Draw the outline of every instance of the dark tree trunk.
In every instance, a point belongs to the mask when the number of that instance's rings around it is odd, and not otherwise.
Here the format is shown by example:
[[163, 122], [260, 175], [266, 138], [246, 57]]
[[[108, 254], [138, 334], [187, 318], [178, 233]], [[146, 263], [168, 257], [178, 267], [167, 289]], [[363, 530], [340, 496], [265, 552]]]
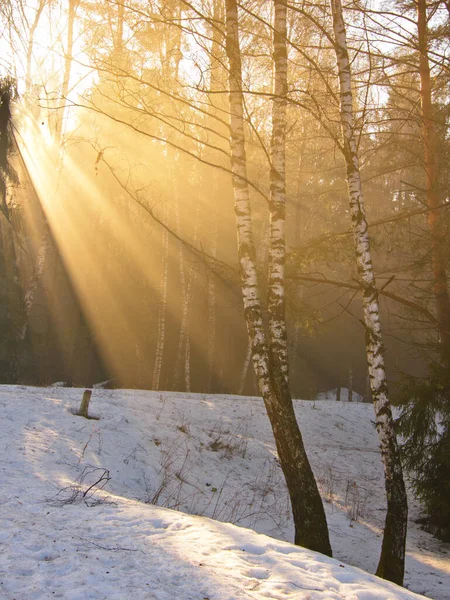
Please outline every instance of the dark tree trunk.
[[[281, 361], [271, 359], [264, 327], [256, 265], [256, 257], [251, 218], [251, 210], [247, 177], [243, 109], [242, 76], [238, 28], [238, 12], [236, 0], [226, 0], [226, 49], [229, 62], [230, 104], [230, 128], [231, 162], [237, 226], [238, 246], [245, 319], [252, 346], [252, 359], [259, 386], [271, 424], [281, 465], [286, 481], [291, 501], [295, 527], [295, 543], [331, 556], [331, 549], [323, 506], [311, 468], [306, 455], [300, 431], [297, 423], [287, 382], [287, 371]], [[278, 8], [285, 10], [285, 2], [277, 2]], [[275, 319], [281, 319], [279, 312]]]
[[428, 29], [426, 0], [417, 0], [417, 21], [419, 48], [420, 93], [421, 97], [423, 149], [426, 180], [426, 201], [429, 209], [428, 216], [428, 224], [431, 240], [431, 249], [433, 273], [433, 288], [439, 333], [439, 342], [441, 358], [443, 365], [450, 370], [450, 302], [447, 283], [446, 249], [449, 243], [446, 238], [443, 220], [443, 209], [438, 208], [440, 203], [439, 192], [439, 180], [438, 153], [433, 111], [431, 82], [428, 52]]

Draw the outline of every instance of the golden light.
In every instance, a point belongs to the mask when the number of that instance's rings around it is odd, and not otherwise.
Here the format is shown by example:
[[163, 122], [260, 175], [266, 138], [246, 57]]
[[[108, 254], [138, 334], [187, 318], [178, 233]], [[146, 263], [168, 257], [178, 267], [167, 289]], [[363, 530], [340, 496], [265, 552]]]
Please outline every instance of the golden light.
[[[82, 53], [80, 23], [75, 23], [74, 46], [75, 59], [71, 63], [68, 97], [60, 97], [65, 65], [65, 42], [68, 14], [58, 3], [46, 6], [39, 17], [33, 39], [33, 52], [28, 64], [28, 74], [37, 85], [29, 83], [16, 119], [19, 130], [17, 139], [26, 169], [22, 182], [30, 178], [56, 246], [95, 341], [111, 371], [124, 381], [129, 381], [140, 367], [150, 372], [153, 366], [145, 362], [154, 355], [161, 302], [166, 302], [164, 319], [172, 326], [172, 348], [179, 348], [181, 341], [173, 339], [173, 329], [181, 339], [182, 306], [189, 289], [192, 308], [194, 304], [192, 293], [197, 293], [196, 272], [205, 268], [177, 239], [176, 235], [208, 251], [212, 230], [198, 225], [210, 211], [210, 195], [198, 192], [191, 183], [192, 171], [198, 168], [197, 161], [162, 141], [155, 141], [151, 134], [161, 125], [152, 115], [140, 111], [127, 117], [133, 126], [120, 123], [124, 111], [133, 110], [111, 91], [131, 89], [128, 97], [133, 101], [133, 81], [123, 77], [116, 86], [113, 75], [96, 99], [85, 92], [90, 88], [96, 94], [94, 69], [87, 68], [88, 58]], [[76, 326], [71, 309], [59, 296], [55, 281], [47, 274], [44, 284], [57, 326], [61, 346], [70, 354], [68, 337]], [[192, 356], [201, 356], [206, 363], [205, 322], [206, 292], [203, 286], [203, 300], [195, 298], [197, 316], [191, 310], [187, 335], [192, 347]], [[42, 243], [42, 219], [32, 202], [27, 202], [24, 188], [24, 220], [36, 256]], [[215, 199], [215, 219], [219, 224], [223, 214], [232, 207]], [[156, 217], [166, 222], [169, 232], [162, 227], [135, 201], [137, 196]], [[169, 99], [163, 97], [167, 114], [177, 116]], [[112, 113], [112, 119], [101, 114], [102, 101]], [[34, 12], [30, 12], [30, 24], [37, 15], [36, 2]], [[162, 99], [153, 93], [160, 111]], [[191, 141], [181, 142], [192, 152]], [[136, 132], [135, 125], [149, 136]], [[144, 84], [141, 91], [145, 96], [148, 92]], [[170, 263], [169, 276], [163, 274]], [[176, 355], [168, 359], [175, 364]], [[117, 102], [112, 109], [108, 102]], [[179, 281], [174, 283], [174, 271]], [[140, 359], [145, 363], [137, 368]]]

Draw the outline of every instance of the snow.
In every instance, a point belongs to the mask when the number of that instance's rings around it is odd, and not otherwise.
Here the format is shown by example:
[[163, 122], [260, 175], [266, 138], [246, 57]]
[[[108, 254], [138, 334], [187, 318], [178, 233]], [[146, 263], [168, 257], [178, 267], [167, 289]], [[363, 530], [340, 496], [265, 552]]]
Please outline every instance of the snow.
[[[286, 491], [276, 457], [270, 427], [260, 398], [94, 389], [89, 413], [99, 419], [86, 420], [73, 414], [80, 405], [82, 389], [0, 386], [0, 447], [2, 451], [0, 501], [0, 598], [7, 600], [87, 600], [194, 599], [227, 600], [243, 598], [381, 600], [403, 600], [422, 597], [377, 578], [360, 569], [374, 572], [379, 554], [384, 513], [383, 474], [370, 404], [296, 401], [295, 405], [307, 449], [324, 498], [335, 560], [292, 545], [293, 531]], [[417, 503], [411, 502], [405, 583], [410, 590], [441, 600], [450, 596], [450, 548], [419, 529], [412, 519], [418, 516]]]
[[[337, 397], [337, 392], [336, 388], [326, 391], [328, 392], [322, 392], [318, 394], [317, 399], [320, 400], [329, 400], [336, 401]], [[348, 398], [349, 392], [348, 388], [342, 387], [341, 389], [340, 402], [348, 402]], [[353, 390], [352, 395], [352, 402], [364, 402], [364, 397]]]

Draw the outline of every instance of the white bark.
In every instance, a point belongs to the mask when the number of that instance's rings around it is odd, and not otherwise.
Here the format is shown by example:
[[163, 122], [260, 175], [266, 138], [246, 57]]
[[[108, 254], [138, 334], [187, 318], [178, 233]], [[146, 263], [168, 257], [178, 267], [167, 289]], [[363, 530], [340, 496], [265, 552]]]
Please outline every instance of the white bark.
[[[214, 275], [211, 273], [208, 278], [207, 289], [207, 313], [208, 327], [207, 350], [207, 369], [208, 367], [207, 391], [211, 392], [213, 378], [215, 359], [216, 329], [216, 289]], [[218, 221], [216, 208], [212, 207], [212, 244], [210, 252], [214, 260], [217, 255]]]
[[287, 86], [287, 43], [286, 36], [287, 8], [286, 0], [275, 0], [274, 5], [274, 82], [274, 94], [272, 112], [271, 164], [270, 177], [270, 240], [269, 263], [268, 296], [269, 325], [271, 358], [280, 377], [284, 380], [284, 384], [288, 386], [288, 358], [287, 335], [285, 315], [285, 226], [286, 204], [286, 178], [285, 165]]
[[252, 346], [253, 363], [263, 396], [272, 399], [270, 379], [267, 342], [264, 330], [257, 274], [255, 250], [251, 217], [251, 208], [249, 195], [245, 144], [241, 64], [238, 33], [238, 14], [235, 0], [227, 0], [227, 52], [230, 63], [230, 135], [232, 173], [238, 241], [238, 246], [244, 310]]
[[26, 67], [26, 74], [25, 79], [26, 93], [30, 93], [32, 85], [32, 61], [33, 57], [34, 37], [37, 28], [39, 24], [40, 18], [47, 2], [44, 0], [39, 0], [39, 3], [36, 8], [36, 11], [33, 22], [30, 28], [27, 44]]
[[[152, 383], [152, 387], [155, 391], [160, 389], [160, 381], [162, 366], [164, 347], [167, 306], [167, 293], [168, 271], [169, 238], [169, 234], [166, 228], [162, 228], [162, 247], [161, 270], [160, 290], [159, 288], [160, 299], [158, 311], [158, 318], [157, 341], [154, 367]], [[167, 203], [164, 208], [163, 222], [168, 224], [169, 212], [169, 207]]]
[[382, 339], [378, 295], [376, 288], [360, 174], [355, 131], [350, 62], [348, 52], [341, 0], [330, 0], [333, 17], [333, 24], [340, 89], [340, 104], [341, 124], [347, 170], [347, 178], [350, 209], [358, 274], [363, 296], [363, 308], [366, 333], [366, 349], [369, 375], [384, 469], [388, 505], [382, 553], [378, 570], [380, 575], [402, 585], [403, 580], [407, 517], [407, 503], [402, 471], [388, 395], [388, 391], [384, 360], [384, 348]]
[[[187, 290], [185, 273], [184, 260], [183, 243], [180, 238], [178, 242], [179, 252], [180, 286], [182, 294], [182, 316], [180, 322], [180, 331], [177, 354], [175, 364], [173, 378], [173, 389], [177, 389], [181, 378], [181, 366], [183, 362], [183, 353], [185, 346], [186, 332], [185, 315], [187, 315], [188, 305], [186, 301], [187, 297]], [[178, 237], [181, 232], [179, 210], [179, 201], [178, 194], [175, 192], [175, 230]]]
[[[266, 264], [268, 247], [267, 240], [269, 236], [268, 228], [264, 222], [262, 225], [261, 237], [260, 242], [256, 251], [258, 264], [259, 264], [261, 269]], [[252, 352], [252, 347], [251, 340], [249, 340], [239, 381], [238, 395], [243, 395], [250, 365]]]
[[271, 364], [268, 346], [264, 328], [257, 274], [251, 215], [251, 209], [247, 175], [243, 110], [242, 71], [239, 45], [238, 12], [236, 0], [226, 0], [226, 50], [229, 62], [230, 106], [230, 130], [231, 164], [237, 228], [238, 248], [245, 319], [252, 346], [253, 363], [258, 383], [272, 427], [279, 457], [290, 495], [295, 526], [295, 543], [331, 555], [331, 550], [323, 506], [304, 448], [287, 385], [283, 385], [282, 379]]
[[68, 0], [68, 7], [67, 40], [67, 46], [65, 52], [65, 60], [62, 87], [61, 90], [61, 105], [58, 110], [56, 126], [56, 143], [60, 144], [63, 139], [64, 121], [64, 117], [66, 112], [72, 66], [73, 55], [74, 29], [76, 10], [80, 0]]

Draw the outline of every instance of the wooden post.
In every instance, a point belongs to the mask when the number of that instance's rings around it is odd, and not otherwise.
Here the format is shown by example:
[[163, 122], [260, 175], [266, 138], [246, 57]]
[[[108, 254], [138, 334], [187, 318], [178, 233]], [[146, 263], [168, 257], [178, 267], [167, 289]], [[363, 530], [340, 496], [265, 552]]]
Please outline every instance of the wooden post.
[[83, 397], [80, 406], [79, 412], [78, 415], [86, 418], [89, 418], [88, 411], [90, 399], [92, 394], [92, 390], [88, 389], [86, 389], [83, 394]]

